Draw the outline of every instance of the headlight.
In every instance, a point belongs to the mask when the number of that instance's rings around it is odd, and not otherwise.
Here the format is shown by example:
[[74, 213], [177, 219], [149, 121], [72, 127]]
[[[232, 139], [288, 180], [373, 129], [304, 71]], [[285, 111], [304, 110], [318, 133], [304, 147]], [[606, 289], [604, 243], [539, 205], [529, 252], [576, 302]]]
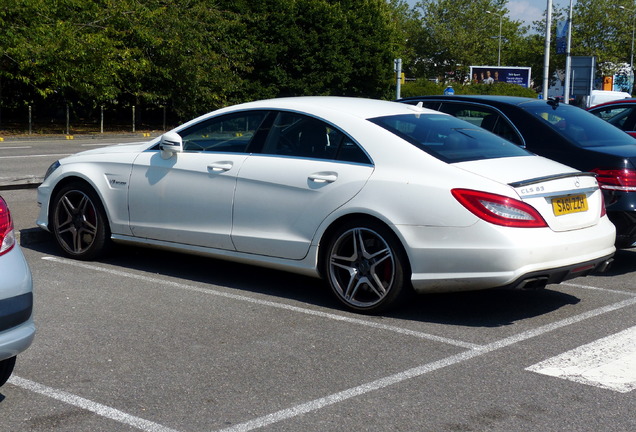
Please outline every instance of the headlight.
[[43, 182], [44, 180], [45, 182], [47, 178], [61, 165], [58, 159], [57, 161], [56, 161], [50, 165], [45, 174]]

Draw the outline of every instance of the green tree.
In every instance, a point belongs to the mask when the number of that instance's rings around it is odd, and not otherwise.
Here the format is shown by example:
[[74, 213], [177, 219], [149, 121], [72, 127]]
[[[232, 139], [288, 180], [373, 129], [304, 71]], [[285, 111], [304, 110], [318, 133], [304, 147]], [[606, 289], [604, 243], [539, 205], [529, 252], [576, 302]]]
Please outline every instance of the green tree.
[[248, 38], [254, 51], [250, 66], [251, 71], [244, 76], [253, 98], [299, 95], [350, 95], [376, 97], [386, 96], [390, 88], [393, 58], [399, 50], [399, 35], [395, 10], [384, 0], [264, 0], [259, 2], [245, 1], [229, 1], [222, 6], [240, 14], [249, 30]]
[[416, 7], [420, 30], [412, 39], [419, 53], [415, 66], [418, 76], [443, 77], [446, 73], [460, 70], [466, 73], [470, 65], [497, 65], [499, 46], [499, 25], [501, 16], [501, 35], [502, 39], [501, 64], [511, 66], [523, 61], [516, 47], [523, 38], [527, 30], [520, 22], [511, 20], [507, 17], [506, 0], [421, 0]]

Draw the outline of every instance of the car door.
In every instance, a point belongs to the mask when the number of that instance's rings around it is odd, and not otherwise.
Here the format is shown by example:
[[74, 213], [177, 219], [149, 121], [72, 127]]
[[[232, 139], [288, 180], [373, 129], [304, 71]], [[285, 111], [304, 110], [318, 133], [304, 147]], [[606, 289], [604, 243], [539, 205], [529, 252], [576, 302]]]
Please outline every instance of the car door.
[[589, 110], [590, 112], [613, 125], [619, 128], [635, 138], [636, 136], [636, 104], [613, 104]]
[[232, 220], [232, 205], [237, 175], [248, 155], [247, 150], [267, 112], [263, 111], [252, 111], [209, 119], [180, 132], [183, 142], [184, 151], [173, 155], [168, 159], [163, 159], [159, 148], [142, 153], [134, 162], [130, 181], [129, 208], [131, 230], [134, 236], [156, 240], [230, 250], [234, 249], [230, 236]]
[[325, 122], [301, 114], [280, 112], [275, 119], [261, 153], [249, 157], [241, 168], [235, 195], [232, 239], [237, 251], [291, 259], [302, 259], [307, 253], [317, 228], [328, 215], [354, 197], [362, 188], [373, 171], [372, 162], [363, 150], [347, 135]]

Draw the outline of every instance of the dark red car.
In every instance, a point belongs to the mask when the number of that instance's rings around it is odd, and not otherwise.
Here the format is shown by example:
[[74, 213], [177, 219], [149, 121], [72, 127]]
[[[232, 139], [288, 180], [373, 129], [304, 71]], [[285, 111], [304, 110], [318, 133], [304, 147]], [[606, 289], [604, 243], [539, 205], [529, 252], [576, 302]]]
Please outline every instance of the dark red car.
[[630, 135], [636, 138], [636, 98], [630, 99], [622, 99], [599, 104], [588, 109], [588, 111], [624, 131]]

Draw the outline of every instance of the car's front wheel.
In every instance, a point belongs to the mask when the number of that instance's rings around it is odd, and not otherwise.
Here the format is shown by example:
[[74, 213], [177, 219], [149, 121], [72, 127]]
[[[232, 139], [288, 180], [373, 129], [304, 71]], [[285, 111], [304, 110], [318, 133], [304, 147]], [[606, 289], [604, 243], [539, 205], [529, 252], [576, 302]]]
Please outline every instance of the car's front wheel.
[[108, 246], [110, 233], [105, 212], [97, 195], [89, 186], [82, 183], [73, 183], [62, 188], [54, 197], [52, 209], [52, 231], [57, 242], [65, 254], [76, 259], [88, 260], [94, 259], [103, 253]]
[[393, 232], [380, 223], [371, 220], [358, 222], [352, 221], [341, 226], [330, 236], [324, 261], [323, 273], [337, 298], [348, 307], [356, 311], [377, 313], [399, 302], [410, 290], [410, 269], [406, 255], [399, 241]]

